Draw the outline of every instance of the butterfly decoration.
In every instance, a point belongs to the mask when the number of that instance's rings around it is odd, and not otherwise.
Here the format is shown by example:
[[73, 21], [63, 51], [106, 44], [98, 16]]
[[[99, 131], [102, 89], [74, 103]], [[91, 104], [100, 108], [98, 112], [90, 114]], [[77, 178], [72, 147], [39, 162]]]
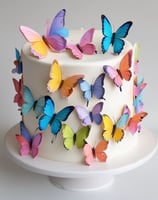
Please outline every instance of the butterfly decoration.
[[67, 49], [70, 50], [73, 56], [78, 59], [82, 59], [83, 55], [84, 54], [91, 55], [96, 54], [96, 48], [94, 44], [92, 44], [93, 37], [95, 29], [94, 28], [90, 28], [92, 29], [87, 30], [83, 35], [80, 40], [79, 44], [70, 44], [72, 43], [67, 44]]
[[106, 162], [107, 158], [107, 156], [105, 152], [106, 148], [107, 149], [108, 144], [109, 143], [103, 140], [101, 140], [94, 149], [94, 147], [90, 147], [92, 146], [89, 144], [85, 144], [85, 146], [83, 148], [83, 152], [85, 159], [85, 163], [88, 165], [92, 165], [92, 164], [94, 161], [94, 159], [98, 159], [101, 162]]
[[62, 73], [60, 65], [57, 60], [54, 60], [51, 66], [50, 73], [50, 79], [47, 84], [47, 88], [50, 93], [54, 92], [58, 90], [59, 90], [63, 98], [64, 96], [65, 98], [71, 95], [73, 91], [73, 88], [77, 86], [78, 82], [78, 80], [84, 77], [85, 76], [81, 74], [77, 75], [74, 75], [69, 77], [64, 80], [62, 78]]
[[104, 71], [109, 77], [118, 88], [119, 86], [120, 91], [122, 91], [122, 88], [123, 80], [129, 81], [131, 79], [132, 73], [130, 70], [132, 59], [132, 50], [129, 51], [125, 54], [121, 60], [119, 67], [119, 69], [114, 69], [112, 66], [108, 65], [104, 65], [103, 68]]
[[16, 73], [21, 74], [22, 72], [22, 66], [21, 55], [18, 49], [16, 47], [15, 50], [16, 60], [14, 60], [14, 62], [15, 68], [12, 69], [12, 73]]
[[74, 107], [72, 106], [68, 106], [64, 108], [57, 113], [55, 113], [55, 108], [54, 101], [48, 96], [46, 96], [46, 98], [45, 105], [43, 110], [43, 114], [39, 119], [39, 129], [42, 130], [46, 130], [50, 124], [51, 129], [51, 133], [56, 136], [61, 129], [62, 127], [62, 121], [66, 121], [70, 114], [74, 109]]
[[127, 127], [128, 125], [128, 130], [129, 130], [131, 134], [135, 134], [138, 130], [139, 133], [141, 129], [141, 127], [140, 123], [142, 122], [143, 118], [147, 116], [147, 112], [145, 112], [141, 111], [141, 112], [135, 114], [129, 119], [128, 123]]
[[132, 25], [132, 22], [130, 21], [128, 21], [120, 26], [113, 34], [113, 32], [111, 24], [105, 15], [103, 15], [101, 16], [102, 24], [102, 31], [104, 38], [103, 36], [101, 44], [102, 50], [103, 54], [104, 53], [108, 51], [110, 46], [112, 45], [113, 49], [113, 52], [116, 54], [120, 54], [124, 47], [125, 43], [123, 39], [127, 36], [130, 29]]
[[85, 141], [89, 134], [90, 128], [89, 126], [84, 126], [79, 129], [75, 134], [72, 129], [69, 125], [65, 124], [63, 124], [62, 127], [62, 133], [64, 140], [64, 146], [67, 150], [71, 150], [74, 145], [75, 145], [79, 148], [83, 148], [84, 144], [85, 146]]
[[19, 79], [19, 81], [14, 78], [13, 77], [13, 82], [15, 89], [16, 93], [17, 92], [14, 97], [14, 103], [18, 103], [16, 104], [20, 107], [22, 107], [24, 101], [23, 98], [23, 86], [22, 79]]
[[21, 156], [25, 156], [31, 153], [32, 157], [34, 158], [38, 155], [39, 149], [39, 147], [42, 141], [42, 135], [43, 137], [42, 133], [39, 133], [33, 136], [31, 136], [29, 132], [25, 126], [22, 120], [20, 123], [20, 125], [21, 135], [16, 134], [16, 138], [20, 146], [20, 154]]
[[127, 126], [130, 114], [130, 110], [129, 110], [128, 106], [124, 106], [122, 115], [120, 117], [116, 123], [116, 125], [109, 116], [105, 114], [102, 116], [103, 128], [103, 139], [104, 137], [105, 141], [109, 141], [112, 138], [114, 142], [119, 142], [123, 139], [124, 135], [124, 130], [126, 127]]
[[137, 43], [135, 43], [134, 46], [134, 65], [133, 63], [134, 70], [134, 74], [137, 74], [138, 72], [138, 66], [140, 54], [140, 45]]
[[47, 28], [46, 35], [42, 37], [42, 36], [32, 29], [26, 26], [21, 26], [19, 27], [20, 31], [27, 41], [31, 43], [31, 51], [34, 56], [39, 58], [43, 58], [47, 56], [48, 52], [48, 47], [54, 51], [60, 52], [66, 48], [66, 41], [65, 37], [69, 36], [68, 35], [68, 30], [64, 28], [65, 22], [65, 15], [66, 11], [65, 9], [61, 9], [54, 18], [50, 26], [48, 27]]
[[88, 126], [92, 124], [94, 121], [97, 125], [101, 124], [102, 120], [102, 116], [101, 113], [103, 106], [103, 102], [100, 102], [98, 103], [93, 107], [91, 112], [90, 112], [85, 108], [84, 107], [79, 105], [75, 106], [75, 110], [78, 116], [81, 121], [81, 124], [84, 126]]
[[22, 106], [22, 114], [26, 116], [32, 109], [34, 110], [36, 118], [38, 118], [43, 112], [44, 107], [45, 103], [45, 97], [43, 96], [41, 97], [37, 100], [35, 100], [31, 91], [28, 87], [24, 85], [23, 90], [23, 98], [24, 102]]
[[88, 104], [91, 98], [94, 96], [98, 99], [104, 99], [104, 97], [103, 97], [105, 92], [104, 85], [104, 80], [105, 74], [103, 73], [99, 75], [96, 79], [94, 83], [95, 84], [89, 84], [86, 80], [82, 79], [81, 79], [78, 81], [79, 85], [80, 88], [83, 93], [83, 97], [87, 102], [87, 107], [88, 105]]

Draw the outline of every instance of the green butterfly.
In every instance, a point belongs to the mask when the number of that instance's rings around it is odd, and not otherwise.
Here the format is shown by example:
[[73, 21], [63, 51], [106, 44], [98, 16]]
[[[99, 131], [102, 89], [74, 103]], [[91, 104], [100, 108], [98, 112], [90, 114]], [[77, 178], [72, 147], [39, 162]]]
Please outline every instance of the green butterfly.
[[79, 148], [82, 148], [83, 147], [85, 143], [85, 139], [87, 138], [89, 134], [90, 128], [89, 126], [84, 126], [75, 133], [73, 131], [69, 125], [65, 124], [63, 124], [62, 127], [62, 132], [64, 140], [64, 146], [67, 150], [71, 150], [74, 145], [75, 145]]

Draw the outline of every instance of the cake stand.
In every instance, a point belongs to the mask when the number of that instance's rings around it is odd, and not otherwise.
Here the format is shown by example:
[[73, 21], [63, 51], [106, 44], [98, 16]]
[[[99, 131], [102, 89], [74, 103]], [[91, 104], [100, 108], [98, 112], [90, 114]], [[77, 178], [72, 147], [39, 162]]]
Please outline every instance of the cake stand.
[[41, 157], [37, 157], [34, 159], [30, 156], [23, 157], [18, 154], [18, 145], [15, 136], [15, 134], [19, 133], [19, 125], [17, 124], [8, 131], [5, 137], [5, 146], [10, 157], [15, 163], [21, 167], [36, 173], [47, 175], [53, 184], [63, 189], [81, 191], [85, 191], [96, 190], [101, 189], [107, 187], [112, 184], [115, 175], [123, 173], [138, 167], [142, 165], [152, 157], [156, 151], [158, 147], [158, 142], [157, 137], [153, 134], [148, 129], [142, 128], [142, 133], [138, 135], [138, 143], [134, 149], [133, 149], [132, 153], [128, 154], [121, 159], [121, 158], [110, 160], [110, 162], [104, 163], [95, 163], [91, 166], [87, 166], [82, 164], [77, 163], [61, 162], [49, 160]]

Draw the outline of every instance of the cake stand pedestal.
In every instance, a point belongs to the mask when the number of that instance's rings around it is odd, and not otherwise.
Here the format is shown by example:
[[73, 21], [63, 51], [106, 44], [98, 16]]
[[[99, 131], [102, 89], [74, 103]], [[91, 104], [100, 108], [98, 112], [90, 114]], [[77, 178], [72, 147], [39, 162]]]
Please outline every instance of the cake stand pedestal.
[[10, 157], [15, 163], [24, 168], [33, 172], [45, 175], [47, 175], [52, 183], [58, 187], [63, 189], [77, 191], [83, 191], [98, 190], [110, 186], [114, 180], [114, 176], [118, 174], [124, 173], [140, 166], [150, 159], [156, 151], [158, 147], [158, 140], [156, 136], [151, 132], [147, 129], [143, 128], [140, 134], [138, 134], [138, 142], [136, 146], [133, 151], [128, 154], [124, 155], [123, 159], [118, 158], [112, 159], [106, 163], [102, 163], [96, 162], [91, 166], [87, 166], [79, 163], [61, 162], [49, 160], [41, 157], [36, 157], [34, 160], [31, 156], [21, 157], [18, 152], [19, 148], [16, 139], [15, 135], [20, 132], [18, 123], [8, 131], [5, 137], [5, 146]]

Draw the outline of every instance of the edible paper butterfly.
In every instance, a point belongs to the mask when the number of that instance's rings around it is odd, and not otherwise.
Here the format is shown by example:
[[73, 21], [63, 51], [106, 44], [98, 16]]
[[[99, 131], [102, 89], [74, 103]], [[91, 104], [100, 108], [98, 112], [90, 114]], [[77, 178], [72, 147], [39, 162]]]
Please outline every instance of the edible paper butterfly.
[[107, 141], [108, 141], [112, 138], [115, 142], [120, 142], [124, 136], [124, 129], [126, 128], [129, 118], [130, 114], [130, 110], [129, 110], [128, 106], [125, 106], [123, 110], [123, 112], [121, 116], [117, 122], [118, 123], [114, 124], [111, 118], [107, 115], [103, 115], [103, 138]]
[[67, 120], [68, 117], [73, 110], [75, 108], [72, 106], [68, 106], [64, 108], [57, 113], [55, 113], [55, 108], [54, 101], [48, 96], [47, 95], [44, 108], [43, 113], [45, 114], [41, 116], [38, 123], [39, 123], [39, 129], [42, 130], [46, 130], [50, 124], [51, 129], [51, 133], [55, 135], [57, 135], [60, 130], [61, 130], [62, 124], [61, 122]]
[[85, 157], [85, 162], [87, 165], [91, 165], [93, 163], [94, 159], [98, 159], [101, 162], [106, 162], [107, 158], [107, 156], [105, 152], [103, 152], [107, 149], [108, 143], [105, 141], [103, 140], [99, 142], [95, 148], [93, 146], [92, 148], [90, 144], [85, 144], [84, 148], [83, 149], [83, 153]]
[[45, 97], [43, 96], [41, 97], [37, 100], [35, 100], [30, 89], [26, 86], [24, 86], [23, 91], [23, 98], [24, 102], [22, 106], [22, 113], [23, 115], [27, 115], [31, 110], [32, 109], [34, 110], [36, 118], [37, 118], [43, 113], [43, 109], [45, 104]]
[[104, 80], [105, 74], [103, 73], [99, 75], [96, 79], [93, 85], [89, 84], [86, 80], [81, 79], [78, 81], [80, 88], [83, 93], [83, 96], [86, 101], [87, 101], [87, 106], [89, 102], [92, 97], [93, 96], [94, 96], [98, 99], [104, 99], [104, 96], [103, 98], [105, 91], [105, 90], [103, 86], [104, 86]]
[[42, 133], [39, 133], [33, 136], [31, 136], [29, 132], [26, 128], [22, 120], [20, 123], [20, 125], [21, 135], [16, 134], [16, 138], [18, 142], [20, 145], [20, 155], [25, 156], [29, 154], [30, 152], [33, 158], [34, 158], [38, 155], [39, 149], [39, 145], [41, 144], [42, 138]]
[[14, 102], [18, 104], [18, 105], [20, 108], [23, 104], [23, 93], [22, 89], [23, 89], [22, 79], [19, 79], [19, 81], [13, 78], [13, 83], [14, 85], [16, 93], [17, 92], [14, 97]]
[[48, 52], [48, 46], [52, 49], [58, 52], [64, 50], [66, 47], [66, 42], [65, 37], [68, 36], [68, 30], [64, 28], [65, 22], [65, 12], [67, 12], [63, 9], [59, 11], [53, 20], [51, 26], [49, 27], [47, 27], [47, 32], [45, 36], [41, 36], [36, 32], [30, 28], [26, 26], [20, 26], [20, 30], [23, 35], [27, 41], [31, 43], [31, 51], [33, 55], [39, 58], [43, 58], [47, 56]]
[[102, 51], [103, 53], [107, 52], [111, 44], [113, 47], [113, 52], [116, 54], [120, 54], [123, 48], [125, 43], [123, 39], [124, 38], [128, 35], [129, 30], [132, 25], [132, 22], [130, 21], [127, 22], [122, 25], [113, 33], [112, 28], [112, 27], [109, 21], [105, 15], [103, 15], [101, 16], [102, 24], [102, 32], [104, 36], [102, 40]]
[[128, 124], [129, 125], [127, 125], [130, 132], [132, 134], [136, 133], [137, 131], [140, 132], [141, 127], [140, 124], [141, 120], [142, 121], [145, 116], [147, 116], [147, 113], [142, 111], [142, 112], [136, 114], [132, 117], [129, 119]]
[[100, 102], [96, 104], [93, 108], [91, 112], [90, 112], [85, 108], [79, 105], [75, 106], [75, 109], [80, 120], [81, 120], [81, 124], [84, 126], [86, 126], [91, 125], [94, 121], [98, 126], [102, 121], [102, 117], [101, 113], [103, 106], [103, 102]]
[[19, 50], [16, 48], [15, 47], [16, 60], [14, 60], [14, 65], [16, 66], [12, 71], [12, 73], [16, 73], [21, 74], [22, 72], [22, 65], [21, 56]]
[[73, 91], [73, 88], [78, 84], [78, 80], [84, 77], [84, 75], [74, 75], [65, 79], [64, 81], [62, 78], [62, 73], [61, 68], [57, 60], [54, 60], [54, 61], [51, 66], [50, 75], [50, 79], [47, 84], [48, 91], [52, 93], [53, 92], [57, 91], [59, 88], [60, 94], [61, 92], [62, 97], [67, 97], [71, 95]]
[[94, 28], [92, 28], [90, 29], [84, 33], [84, 35], [82, 36], [80, 41], [79, 44], [67, 44], [67, 49], [69, 49], [76, 58], [81, 59], [82, 59], [83, 55], [83, 54], [92, 55], [96, 53], [96, 48], [94, 44], [92, 44], [93, 37], [94, 33]]
[[85, 144], [85, 141], [89, 134], [90, 127], [89, 126], [85, 126], [81, 128], [75, 133], [73, 131], [69, 125], [65, 124], [63, 124], [62, 127], [62, 132], [64, 140], [64, 146], [67, 150], [71, 150], [74, 145], [75, 144], [78, 148], [82, 148]]
[[135, 43], [134, 46], [134, 64], [133, 65], [134, 69], [134, 73], [137, 74], [138, 72], [138, 66], [140, 54], [140, 45], [137, 43]]
[[123, 79], [127, 81], [129, 81], [131, 78], [132, 74], [130, 70], [132, 59], [132, 50], [131, 50], [127, 52], [123, 57], [120, 63], [119, 68], [120, 69], [116, 69], [111, 66], [107, 65], [103, 66], [103, 68], [104, 72], [108, 75], [110, 79], [112, 79], [114, 84], [118, 87], [120, 88], [120, 91], [122, 91], [122, 88], [121, 88], [123, 83], [122, 84]]

